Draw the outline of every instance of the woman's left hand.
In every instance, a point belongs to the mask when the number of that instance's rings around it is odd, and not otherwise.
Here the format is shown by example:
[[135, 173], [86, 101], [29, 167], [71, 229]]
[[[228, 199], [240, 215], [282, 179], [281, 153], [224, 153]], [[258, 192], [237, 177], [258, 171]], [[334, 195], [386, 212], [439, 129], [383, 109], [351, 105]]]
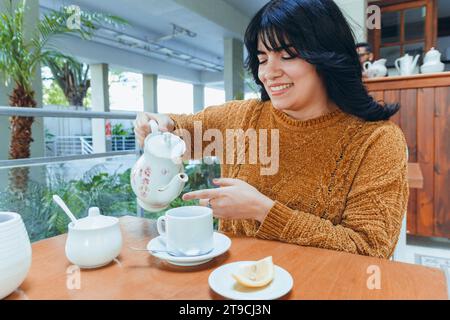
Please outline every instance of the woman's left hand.
[[269, 198], [247, 183], [238, 179], [223, 178], [219, 179], [214, 179], [212, 182], [221, 188], [200, 190], [187, 193], [183, 195], [183, 200], [200, 199], [200, 205], [206, 205], [209, 203], [213, 211], [215, 217], [226, 219], [253, 219], [262, 222], [274, 204], [274, 201]]

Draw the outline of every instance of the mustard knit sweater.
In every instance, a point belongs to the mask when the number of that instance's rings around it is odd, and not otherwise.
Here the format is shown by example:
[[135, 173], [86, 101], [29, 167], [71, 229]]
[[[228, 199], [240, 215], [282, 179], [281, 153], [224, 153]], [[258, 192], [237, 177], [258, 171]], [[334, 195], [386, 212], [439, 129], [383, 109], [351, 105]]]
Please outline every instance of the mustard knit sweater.
[[221, 169], [222, 176], [244, 180], [274, 201], [274, 205], [262, 223], [252, 220], [219, 220], [219, 230], [235, 234], [266, 239], [384, 258], [390, 258], [395, 248], [401, 227], [402, 219], [406, 211], [408, 196], [406, 143], [402, 130], [390, 121], [367, 122], [338, 110], [311, 120], [299, 121], [274, 108], [270, 101], [252, 100], [232, 101], [219, 106], [212, 106], [194, 115], [182, 115], [170, 114], [178, 129], [187, 129], [194, 138], [194, 121], [201, 121], [203, 129], [218, 129], [223, 132], [228, 129], [279, 129], [279, 169], [275, 175], [260, 175], [261, 164], [222, 164]]

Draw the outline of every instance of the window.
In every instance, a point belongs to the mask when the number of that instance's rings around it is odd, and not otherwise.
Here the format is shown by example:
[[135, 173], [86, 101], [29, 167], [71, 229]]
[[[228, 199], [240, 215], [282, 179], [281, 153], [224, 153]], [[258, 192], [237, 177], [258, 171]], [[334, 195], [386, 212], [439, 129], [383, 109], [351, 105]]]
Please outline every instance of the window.
[[435, 12], [436, 6], [436, 0], [430, 0], [403, 1], [389, 0], [385, 0], [369, 3], [381, 6], [381, 30], [369, 30], [369, 39], [374, 49], [375, 59], [386, 58], [388, 67], [393, 67], [396, 59], [407, 53], [411, 55], [422, 55], [432, 47], [436, 45], [436, 16]]

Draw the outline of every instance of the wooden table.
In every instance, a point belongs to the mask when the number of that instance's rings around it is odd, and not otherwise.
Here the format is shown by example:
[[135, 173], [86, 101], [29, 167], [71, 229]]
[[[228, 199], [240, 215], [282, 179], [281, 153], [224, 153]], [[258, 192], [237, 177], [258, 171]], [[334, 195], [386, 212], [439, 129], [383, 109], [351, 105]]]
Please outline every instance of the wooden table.
[[[208, 276], [216, 268], [227, 263], [243, 260], [256, 260], [272, 254], [275, 263], [290, 272], [294, 279], [294, 288], [282, 299], [447, 299], [446, 279], [442, 270], [393, 262], [386, 260], [309, 247], [304, 247], [273, 241], [260, 240], [252, 238], [232, 238], [232, 246], [228, 252], [203, 265], [194, 267], [179, 267], [170, 265], [157, 259], [145, 252], [131, 251], [128, 246], [145, 247], [146, 243], [157, 234], [154, 221], [129, 216], [120, 218], [124, 241], [124, 246], [118, 260], [103, 268], [92, 270], [80, 270], [80, 289], [68, 289], [67, 283], [72, 287], [76, 286], [70, 264], [64, 254], [66, 234], [34, 243], [32, 266], [26, 279], [19, 289], [7, 299], [195, 299], [222, 299], [208, 287]], [[373, 274], [367, 272], [370, 266], [377, 266], [381, 273], [381, 289], [369, 290], [367, 286], [368, 279]]]

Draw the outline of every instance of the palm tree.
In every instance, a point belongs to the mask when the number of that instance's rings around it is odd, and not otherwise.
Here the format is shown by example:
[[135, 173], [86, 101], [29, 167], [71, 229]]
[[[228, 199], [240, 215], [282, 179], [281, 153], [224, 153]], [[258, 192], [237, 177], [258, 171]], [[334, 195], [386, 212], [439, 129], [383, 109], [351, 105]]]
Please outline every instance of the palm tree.
[[89, 66], [78, 61], [74, 58], [60, 53], [56, 51], [50, 53], [44, 61], [44, 64], [49, 67], [52, 73], [53, 79], [62, 90], [70, 105], [75, 106], [83, 106], [83, 101], [87, 94], [87, 92], [90, 86], [89, 71]]
[[[118, 17], [99, 13], [80, 12], [80, 23], [76, 28], [70, 27], [68, 22], [73, 16], [73, 12], [65, 6], [59, 10], [53, 10], [41, 18], [30, 38], [25, 37], [24, 15], [26, 8], [26, 0], [21, 1], [16, 7], [10, 0], [6, 4], [6, 10], [0, 14], [0, 73], [3, 73], [7, 81], [13, 82], [13, 91], [9, 98], [10, 106], [18, 107], [33, 108], [37, 105], [32, 87], [32, 81], [38, 67], [42, 62], [50, 56], [53, 51], [50, 41], [54, 36], [66, 34], [76, 34], [87, 40], [97, 29], [96, 25], [107, 22], [111, 24], [126, 23], [126, 21]], [[34, 117], [27, 117], [11, 116], [10, 121], [11, 137], [9, 151], [9, 159], [30, 158], [30, 144], [33, 140], [31, 130]], [[28, 167], [11, 170], [11, 177], [12, 187], [20, 191], [25, 191], [28, 179]]]

